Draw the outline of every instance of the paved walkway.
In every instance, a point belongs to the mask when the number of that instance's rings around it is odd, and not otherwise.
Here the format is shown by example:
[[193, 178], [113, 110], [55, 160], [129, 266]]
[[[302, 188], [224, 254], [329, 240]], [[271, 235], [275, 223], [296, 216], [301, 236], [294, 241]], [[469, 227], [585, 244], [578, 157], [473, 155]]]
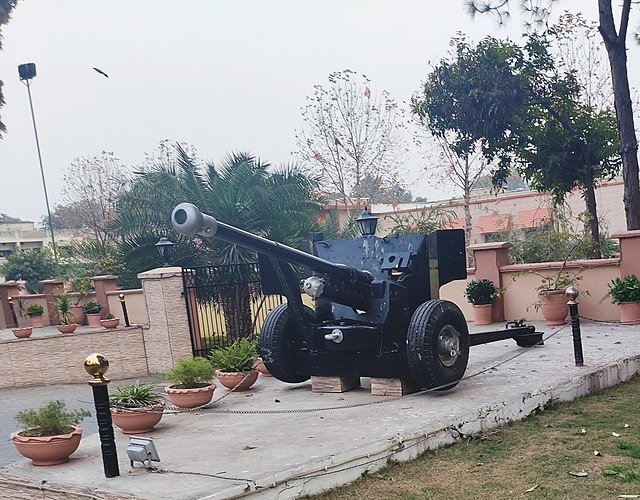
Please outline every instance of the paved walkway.
[[[640, 369], [640, 327], [600, 323], [582, 323], [585, 367], [575, 367], [570, 326], [550, 328], [538, 323], [538, 331], [545, 331], [546, 345], [527, 349], [519, 348], [510, 340], [472, 348], [465, 379], [451, 392], [420, 393], [398, 398], [370, 396], [367, 378], [361, 388], [340, 394], [312, 394], [309, 383], [288, 385], [271, 378], [261, 378], [249, 393], [228, 393], [219, 386], [213, 397], [218, 400], [209, 410], [166, 414], [151, 436], [162, 459], [153, 470], [130, 466], [126, 453], [128, 438], [116, 429], [120, 477], [104, 478], [98, 437], [93, 423], [86, 421], [83, 442], [68, 464], [39, 468], [20, 458], [4, 443], [1, 449], [0, 499], [5, 485], [25, 483], [83, 493], [69, 498], [84, 498], [99, 491], [148, 499], [185, 499], [230, 498], [252, 493], [263, 498], [293, 498], [354, 480], [364, 471], [382, 467], [389, 459], [402, 460], [413, 458], [421, 452], [528, 415], [552, 401], [569, 400], [627, 379]], [[11, 417], [19, 408], [34, 407], [53, 397], [67, 400], [71, 407], [90, 407], [91, 391], [86, 384], [9, 390], [0, 390], [0, 421], [8, 439]]]

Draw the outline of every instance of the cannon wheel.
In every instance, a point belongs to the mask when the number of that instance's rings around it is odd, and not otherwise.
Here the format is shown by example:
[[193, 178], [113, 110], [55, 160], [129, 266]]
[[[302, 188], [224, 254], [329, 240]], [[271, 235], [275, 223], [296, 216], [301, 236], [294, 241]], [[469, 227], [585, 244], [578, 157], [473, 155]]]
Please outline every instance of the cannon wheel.
[[441, 300], [431, 300], [421, 304], [415, 311], [410, 322], [407, 337], [407, 353], [409, 368], [412, 375], [423, 387], [432, 388], [436, 390], [447, 390], [453, 388], [461, 380], [467, 365], [469, 353], [469, 334], [465, 318], [459, 308], [452, 302]]
[[[296, 370], [294, 359], [295, 339], [297, 326], [294, 319], [290, 316], [287, 304], [283, 304], [270, 311], [266, 318], [260, 334], [260, 351], [263, 362], [271, 374], [279, 380], [290, 383], [297, 383], [307, 381], [310, 376], [299, 375]], [[304, 306], [304, 314], [309, 321], [314, 322], [315, 314], [311, 308]]]

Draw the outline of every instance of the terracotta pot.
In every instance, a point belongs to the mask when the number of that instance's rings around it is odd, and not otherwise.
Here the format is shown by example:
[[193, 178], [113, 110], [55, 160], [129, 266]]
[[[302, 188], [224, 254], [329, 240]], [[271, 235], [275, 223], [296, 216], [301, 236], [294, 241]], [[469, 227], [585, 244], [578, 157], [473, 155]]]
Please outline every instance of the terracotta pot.
[[246, 391], [257, 381], [258, 375], [258, 371], [252, 370], [248, 372], [224, 372], [217, 370], [216, 372], [219, 382], [228, 389], [232, 389], [235, 391]]
[[164, 402], [153, 407], [132, 409], [111, 408], [111, 414], [113, 423], [122, 430], [123, 434], [139, 434], [151, 432], [156, 424], [160, 421], [163, 415], [163, 410], [165, 405]]
[[102, 325], [100, 324], [101, 314], [99, 313], [94, 313], [90, 314], [86, 314], [87, 321], [87, 325], [90, 327], [99, 327]]
[[487, 325], [493, 323], [492, 316], [493, 304], [483, 304], [481, 305], [473, 305], [474, 317], [474, 321], [476, 325]]
[[32, 327], [22, 327], [20, 328], [13, 328], [12, 331], [15, 337], [20, 338], [27, 338], [31, 336], [32, 332]]
[[554, 326], [563, 325], [567, 323], [567, 318], [569, 311], [567, 304], [568, 300], [565, 294], [564, 290], [553, 290], [551, 291], [540, 292], [539, 296], [542, 314], [546, 321], [547, 325]]
[[640, 302], [625, 302], [619, 304], [620, 314], [620, 322], [624, 324], [634, 324], [640, 322]]
[[31, 321], [31, 327], [34, 328], [43, 328], [44, 326], [44, 322], [42, 314], [37, 316], [32, 316], [30, 317]]
[[80, 306], [70, 306], [68, 311], [72, 314], [72, 318], [76, 324], [81, 325], [85, 323], [85, 314], [82, 306], [78, 305]]
[[271, 377], [272, 376], [265, 365], [263, 361], [260, 357], [257, 357], [255, 365], [254, 363], [254, 368], [262, 375], [267, 377]]
[[113, 318], [111, 319], [106, 319], [100, 320], [100, 324], [104, 327], [108, 329], [115, 329], [119, 324], [119, 318]]
[[57, 325], [57, 329], [62, 333], [65, 334], [72, 333], [76, 330], [77, 326], [74, 322], [70, 324], [63, 324]]
[[17, 450], [20, 454], [32, 460], [33, 465], [54, 465], [63, 463], [68, 461], [71, 454], [75, 452], [79, 445], [82, 435], [82, 429], [75, 426], [73, 431], [67, 434], [55, 436], [37, 437], [30, 437], [20, 436], [20, 430], [11, 434], [11, 439]]
[[174, 405], [180, 408], [195, 408], [207, 404], [211, 401], [216, 385], [212, 383], [202, 387], [185, 389], [174, 386], [165, 387], [165, 391], [168, 395], [173, 405]]

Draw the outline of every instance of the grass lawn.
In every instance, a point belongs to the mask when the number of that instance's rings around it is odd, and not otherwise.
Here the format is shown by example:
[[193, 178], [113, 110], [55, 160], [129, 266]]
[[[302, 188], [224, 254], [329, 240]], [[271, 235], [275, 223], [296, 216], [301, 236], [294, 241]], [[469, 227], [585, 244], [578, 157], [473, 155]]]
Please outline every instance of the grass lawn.
[[539, 414], [461, 443], [424, 454], [414, 461], [393, 465], [369, 474], [352, 484], [312, 498], [317, 499], [439, 499], [443, 500], [472, 499], [589, 499], [640, 498], [640, 376], [633, 380], [589, 397], [558, 405]]

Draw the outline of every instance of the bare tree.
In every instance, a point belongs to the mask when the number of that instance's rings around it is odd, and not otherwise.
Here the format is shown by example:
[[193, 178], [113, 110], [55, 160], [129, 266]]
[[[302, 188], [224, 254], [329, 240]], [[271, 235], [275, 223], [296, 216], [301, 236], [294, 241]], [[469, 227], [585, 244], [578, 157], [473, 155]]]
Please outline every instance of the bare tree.
[[100, 155], [92, 157], [80, 157], [73, 160], [64, 177], [63, 200], [69, 206], [76, 207], [78, 211], [77, 218], [82, 221], [83, 226], [91, 230], [93, 236], [102, 249], [106, 249], [111, 238], [108, 229], [108, 224], [115, 214], [117, 197], [124, 183], [124, 168], [112, 152], [103, 151]]
[[329, 75], [329, 86], [316, 85], [314, 95], [307, 98], [307, 103], [302, 112], [303, 126], [296, 134], [298, 150], [294, 153], [311, 173], [320, 178], [322, 187], [329, 192], [336, 193], [348, 208], [350, 198], [355, 196], [359, 205], [359, 198], [368, 194], [362, 191], [363, 180], [367, 179], [367, 185], [380, 189], [389, 187], [397, 183], [399, 168], [405, 158], [407, 150], [404, 138], [404, 112], [385, 90], [378, 96], [371, 91], [369, 79], [350, 70], [343, 70]]

